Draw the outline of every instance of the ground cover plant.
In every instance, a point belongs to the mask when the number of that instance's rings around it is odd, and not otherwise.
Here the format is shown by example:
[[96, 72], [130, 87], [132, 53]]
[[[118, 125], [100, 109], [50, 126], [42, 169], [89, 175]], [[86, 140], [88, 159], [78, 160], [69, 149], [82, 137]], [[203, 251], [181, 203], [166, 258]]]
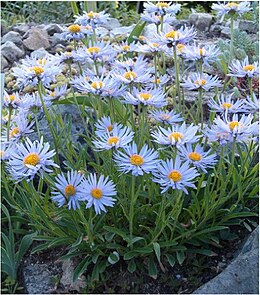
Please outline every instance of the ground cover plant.
[[[258, 200], [258, 119], [259, 115], [258, 96], [258, 75], [259, 69], [256, 50], [250, 55], [245, 47], [240, 60], [235, 40], [239, 39], [234, 28], [234, 20], [251, 11], [250, 2], [213, 3], [212, 8], [219, 18], [230, 18], [231, 32], [231, 42], [217, 45], [203, 45], [197, 37], [196, 28], [184, 26], [177, 28], [171, 26], [181, 9], [181, 4], [166, 2], [146, 2], [138, 23], [128, 38], [119, 42], [114, 38], [100, 37], [99, 31], [102, 24], [108, 22], [110, 15], [105, 11], [83, 11], [72, 1], [74, 23], [63, 29], [63, 38], [71, 42], [70, 50], [59, 54], [47, 54], [40, 57], [28, 56], [13, 68], [19, 92], [4, 92], [4, 104], [2, 120], [1, 162], [3, 206], [3, 221], [9, 229], [3, 233], [2, 267], [10, 293], [16, 290], [17, 269], [22, 256], [33, 243], [32, 254], [55, 247], [66, 247], [66, 252], [60, 259], [77, 259], [80, 263], [74, 268], [73, 280], [85, 273], [89, 290], [104, 281], [107, 273], [115, 265], [125, 265], [128, 272], [140, 275], [147, 273], [155, 280], [160, 273], [166, 273], [178, 264], [182, 265], [189, 254], [212, 256], [214, 247], [219, 248], [222, 236], [229, 235], [231, 226], [244, 224], [248, 227], [247, 219], [257, 216]], [[76, 107], [79, 121], [85, 127], [81, 133], [75, 135], [74, 121], [62, 115], [61, 109], [65, 106]], [[154, 24], [153, 40], [141, 35], [147, 24]], [[41, 132], [41, 121], [46, 120], [52, 140], [47, 141], [47, 135]], [[195, 97], [195, 103], [187, 103], [185, 98], [188, 93]], [[205, 71], [209, 67], [214, 70], [212, 75]], [[205, 101], [206, 94], [211, 96], [209, 100]]]

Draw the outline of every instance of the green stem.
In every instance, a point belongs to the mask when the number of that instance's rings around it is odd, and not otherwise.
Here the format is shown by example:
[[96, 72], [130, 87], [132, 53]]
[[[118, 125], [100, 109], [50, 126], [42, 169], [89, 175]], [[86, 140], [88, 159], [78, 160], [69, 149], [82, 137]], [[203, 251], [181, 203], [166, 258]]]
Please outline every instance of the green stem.
[[174, 59], [175, 71], [175, 80], [176, 96], [178, 96], [178, 100], [180, 100], [180, 89], [179, 72], [179, 64], [177, 54], [176, 46], [173, 46]]
[[[135, 197], [135, 176], [132, 176], [131, 185], [131, 198], [129, 218], [129, 226], [130, 238], [132, 242], [133, 234], [133, 227], [134, 213]], [[132, 246], [131, 247], [132, 249]]]
[[234, 54], [234, 14], [232, 14], [231, 17], [231, 33], [230, 48], [230, 62], [233, 58]]
[[253, 91], [252, 78], [250, 77], [248, 77], [249, 88], [250, 92], [250, 96], [253, 100]]
[[7, 142], [9, 141], [10, 137], [10, 126], [11, 120], [12, 110], [13, 110], [12, 106], [9, 106], [8, 110], [9, 110], [8, 116], [7, 127]]
[[158, 83], [157, 82], [158, 78], [157, 71], [157, 51], [154, 56], [154, 60], [155, 74], [155, 85], [157, 89], [158, 87]]
[[[201, 86], [199, 89], [199, 108], [200, 112], [201, 124], [201, 129], [203, 129], [204, 116], [203, 111], [203, 98], [202, 100], [203, 94], [203, 90]], [[198, 117], [197, 118], [198, 120]]]

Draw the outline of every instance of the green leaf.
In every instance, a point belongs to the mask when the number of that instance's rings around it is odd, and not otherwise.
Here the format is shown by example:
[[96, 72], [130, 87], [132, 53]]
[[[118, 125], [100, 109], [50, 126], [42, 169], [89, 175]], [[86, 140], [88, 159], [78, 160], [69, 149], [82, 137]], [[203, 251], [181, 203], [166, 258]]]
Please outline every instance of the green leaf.
[[91, 262], [91, 257], [87, 255], [80, 263], [75, 269], [73, 273], [73, 282], [75, 282], [81, 274], [85, 271], [86, 271], [87, 268]]
[[35, 233], [31, 233], [33, 234], [29, 234], [23, 237], [20, 243], [19, 249], [16, 254], [16, 259], [18, 263], [19, 263], [24, 255], [31, 245], [33, 240], [33, 237], [37, 234]]
[[115, 233], [109, 232], [105, 234], [105, 239], [110, 242], [111, 242], [113, 238], [115, 235]]
[[216, 256], [218, 255], [214, 252], [208, 249], [188, 249], [187, 251], [190, 253], [203, 254], [201, 255], [210, 256]]
[[125, 261], [126, 260], [130, 260], [135, 257], [139, 255], [140, 254], [134, 251], [130, 251], [130, 252], [125, 253], [123, 257]]
[[118, 262], [120, 258], [119, 254], [117, 253], [119, 252], [114, 251], [114, 252], [110, 254], [108, 258], [108, 262], [113, 265], [114, 264]]
[[127, 268], [130, 273], [131, 273], [135, 272], [136, 268], [136, 264], [134, 260], [135, 259], [133, 259], [129, 261], [128, 266]]
[[155, 279], [157, 278], [158, 271], [154, 260], [153, 257], [149, 257], [148, 267], [148, 271], [149, 275], [150, 276]]
[[179, 251], [176, 253], [177, 259], [179, 264], [182, 265], [183, 261], [184, 263], [185, 257], [185, 252], [183, 251]]
[[71, 5], [72, 9], [74, 15], [78, 15], [79, 13], [77, 5], [77, 2], [75, 1], [71, 1]]
[[173, 267], [175, 265], [176, 261], [175, 257], [173, 255], [169, 254], [165, 254], [166, 257], [171, 267]]
[[159, 263], [161, 262], [160, 259], [161, 253], [160, 249], [160, 245], [156, 242], [154, 242], [153, 245], [154, 250]]
[[147, 23], [140, 20], [136, 25], [133, 30], [130, 34], [127, 40], [128, 45], [130, 45], [135, 39], [135, 37], [138, 38], [142, 32], [146, 24]]
[[135, 237], [128, 243], [127, 247], [131, 246], [132, 245], [138, 241], [142, 240], [146, 240], [142, 237]]

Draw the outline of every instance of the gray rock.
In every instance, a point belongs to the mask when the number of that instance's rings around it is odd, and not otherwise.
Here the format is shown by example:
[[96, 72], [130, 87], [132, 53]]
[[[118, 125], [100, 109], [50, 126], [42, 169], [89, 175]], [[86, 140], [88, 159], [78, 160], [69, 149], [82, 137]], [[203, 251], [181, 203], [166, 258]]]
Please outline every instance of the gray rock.
[[[197, 102], [198, 100], [199, 95], [198, 91], [187, 91], [187, 89], [184, 93], [184, 98], [185, 102], [191, 103], [193, 102]], [[203, 93], [203, 104], [207, 104], [209, 100], [213, 97], [214, 97], [215, 93], [213, 92], [208, 91], [208, 92]]]
[[31, 53], [31, 57], [34, 57], [38, 59], [42, 58], [47, 55], [49, 55], [49, 54], [45, 49], [41, 48], [37, 50], [36, 50]]
[[27, 38], [24, 40], [23, 41], [24, 46], [30, 50], [36, 50], [40, 48], [42, 48], [46, 49], [50, 47], [50, 43], [48, 39], [48, 35], [47, 32], [41, 29], [37, 28], [33, 28], [31, 29], [30, 29], [28, 38]]
[[27, 24], [18, 24], [20, 25], [16, 25], [13, 27], [13, 31], [17, 32], [21, 35], [23, 35], [29, 31], [30, 30], [30, 26]]
[[238, 26], [239, 30], [248, 32], [249, 33], [257, 33], [258, 30], [256, 22], [248, 20], [240, 20]]
[[8, 68], [9, 65], [7, 60], [2, 54], [1, 56], [1, 71], [2, 71], [7, 68]]
[[70, 260], [67, 260], [63, 262], [62, 267], [63, 274], [62, 275], [60, 282], [64, 287], [66, 291], [75, 290], [79, 292], [80, 290], [81, 289], [86, 287], [86, 279], [82, 274], [74, 283], [73, 280], [73, 272], [75, 268], [76, 265]]
[[102, 25], [102, 27], [107, 28], [109, 30], [110, 30], [121, 27], [121, 26], [120, 22], [116, 19], [114, 18], [110, 18], [106, 24]]
[[28, 294], [52, 294], [55, 287], [53, 280], [51, 280], [51, 274], [48, 269], [48, 266], [44, 264], [36, 264], [34, 265], [30, 265], [26, 266], [23, 270], [23, 282], [26, 290]]
[[136, 25], [133, 25], [129, 26], [123, 26], [118, 28], [114, 28], [111, 32], [111, 35], [115, 35], [113, 36], [120, 35], [126, 35], [130, 33], [133, 29], [135, 26]]
[[230, 28], [226, 27], [224, 27], [221, 31], [221, 35], [219, 36], [226, 38], [230, 38], [231, 31]]
[[63, 30], [61, 26], [57, 24], [47, 24], [49, 25], [45, 25], [43, 29], [48, 33], [48, 35], [52, 36], [56, 33], [61, 33]]
[[203, 31], [209, 31], [212, 23], [213, 19], [212, 15], [207, 13], [191, 13], [189, 17], [189, 22], [190, 24], [195, 26], [198, 30]]
[[194, 294], [259, 294], [259, 276], [258, 272], [259, 266], [259, 244], [258, 240], [259, 236], [259, 228], [256, 228], [251, 234], [239, 254], [227, 268], [221, 273], [216, 277], [195, 291]]
[[61, 33], [54, 33], [54, 35], [50, 37], [51, 46], [53, 47], [57, 45], [58, 44], [66, 45], [68, 42], [62, 38], [62, 37]]
[[12, 62], [24, 56], [24, 51], [18, 47], [13, 42], [9, 41], [6, 42], [6, 43], [1, 46], [1, 52], [4, 57], [10, 62]]
[[2, 37], [1, 44], [6, 43], [4, 42], [10, 41], [18, 45], [21, 45], [22, 43], [22, 39], [19, 33], [14, 31], [10, 31]]

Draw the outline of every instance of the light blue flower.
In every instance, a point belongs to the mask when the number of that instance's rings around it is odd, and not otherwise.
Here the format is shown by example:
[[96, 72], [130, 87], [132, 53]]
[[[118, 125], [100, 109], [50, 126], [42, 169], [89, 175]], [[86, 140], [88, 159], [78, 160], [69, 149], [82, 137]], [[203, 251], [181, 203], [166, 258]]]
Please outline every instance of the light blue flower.
[[106, 13], [105, 12], [105, 11], [98, 12], [88, 11], [90, 12], [83, 11], [83, 15], [80, 15], [76, 16], [76, 18], [75, 23], [79, 24], [83, 26], [90, 26], [94, 29], [103, 24], [106, 24], [108, 21], [110, 17], [110, 15]]
[[111, 133], [115, 126], [119, 127], [117, 128], [121, 128], [124, 127], [120, 124], [116, 123], [112, 123], [110, 117], [103, 117], [97, 121], [94, 126], [95, 126], [96, 130], [95, 129], [95, 134], [98, 136], [103, 136], [104, 134]]
[[129, 70], [133, 70], [137, 68], [147, 68], [148, 66], [148, 62], [146, 58], [143, 56], [141, 55], [136, 58], [137, 59], [129, 58], [122, 61], [116, 60], [115, 61], [115, 65], [122, 70], [128, 71]]
[[193, 126], [193, 124], [186, 126], [185, 122], [180, 126], [174, 125], [166, 129], [159, 126], [157, 131], [152, 132], [151, 136], [153, 137], [155, 142], [162, 145], [172, 145], [177, 147], [177, 148], [181, 146], [186, 143], [194, 143], [198, 141], [198, 140], [201, 136], [196, 135], [198, 128], [197, 126]]
[[252, 113], [259, 112], [259, 100], [254, 92], [251, 98], [251, 96], [247, 96], [246, 100], [244, 100], [245, 107], [247, 111], [248, 112]]
[[172, 2], [159, 2], [155, 4], [152, 4], [154, 3], [148, 1], [144, 3], [144, 12], [147, 13], [154, 13], [158, 15], [163, 16], [167, 14], [173, 15], [177, 14], [180, 10], [181, 6], [180, 4], [172, 4]]
[[188, 194], [186, 187], [197, 188], [194, 184], [195, 178], [199, 175], [194, 167], [190, 168], [188, 161], [182, 163], [178, 155], [174, 160], [172, 159], [166, 159], [166, 161], [162, 161], [158, 166], [157, 164], [157, 169], [153, 173], [153, 177], [154, 175], [153, 181], [160, 184], [163, 194], [170, 188], [180, 190], [187, 194]]
[[83, 39], [87, 36], [89, 36], [93, 34], [93, 31], [91, 26], [81, 26], [77, 24], [73, 24], [63, 29], [63, 31], [61, 34], [61, 38], [62, 38], [69, 41], [74, 40], [79, 40]]
[[134, 50], [136, 52], [143, 53], [141, 54], [150, 53], [156, 53], [162, 51], [162, 50], [161, 46], [157, 43], [152, 42], [148, 41], [146, 41], [145, 44], [142, 44], [139, 42], [135, 45]]
[[85, 195], [85, 191], [84, 187], [82, 183], [84, 176], [81, 174], [77, 172], [72, 170], [67, 172], [67, 176], [66, 176], [62, 173], [57, 175], [55, 178], [55, 191], [52, 191], [52, 195], [51, 199], [56, 203], [57, 203], [58, 207], [61, 207], [66, 204], [69, 210], [74, 209], [72, 210], [76, 210], [80, 208], [80, 206], [79, 202], [83, 199]]
[[166, 45], [169, 47], [175, 46], [180, 43], [182, 44], [186, 44], [196, 36], [196, 32], [193, 27], [189, 28], [185, 26], [182, 26], [180, 29], [176, 30], [173, 29], [167, 32], [162, 32], [156, 35], [155, 34], [154, 40], [155, 42], [160, 44], [161, 45]]
[[51, 158], [56, 154], [54, 150], [49, 151], [50, 147], [49, 143], [43, 143], [43, 137], [40, 141], [36, 141], [32, 142], [29, 138], [26, 138], [24, 143], [19, 143], [15, 146], [15, 150], [12, 155], [8, 163], [8, 171], [11, 175], [12, 179], [14, 179], [17, 183], [24, 179], [28, 181], [32, 180], [37, 173], [40, 173], [40, 175], [43, 179], [43, 171], [49, 173], [53, 171], [48, 167], [51, 166], [58, 167]]
[[[29, 134], [33, 132], [32, 126], [34, 125], [34, 121], [29, 122], [29, 121], [25, 114], [21, 113], [17, 113], [19, 114], [17, 115], [12, 119], [10, 128], [9, 133], [10, 141], [13, 141], [18, 142], [21, 138], [25, 137]], [[5, 129], [5, 132], [7, 132], [7, 129]]]
[[150, 113], [151, 117], [155, 119], [155, 120], [164, 124], [167, 124], [172, 125], [183, 121], [183, 119], [180, 114], [177, 114], [174, 110], [168, 111], [170, 110], [155, 110], [151, 112]]
[[133, 90], [124, 94], [122, 102], [128, 104], [137, 105], [142, 104], [146, 106], [150, 105], [151, 106], [158, 108], [160, 108], [167, 105], [167, 101], [164, 93], [162, 89], [158, 88], [148, 89], [149, 88], [143, 89], [133, 88]]
[[195, 167], [200, 169], [204, 172], [207, 173], [207, 168], [212, 168], [217, 163], [216, 154], [211, 152], [213, 151], [210, 149], [206, 151], [205, 152], [202, 146], [198, 144], [194, 147], [190, 144], [187, 144], [187, 145], [180, 147], [179, 152], [180, 152], [180, 156], [183, 161], [186, 161], [191, 164]]
[[16, 148], [15, 144], [11, 143], [7, 143], [6, 141], [3, 141], [7, 139], [5, 138], [1, 138], [0, 145], [0, 162], [2, 161], [6, 161], [10, 159], [12, 155], [12, 153], [16, 153]]
[[255, 62], [251, 64], [249, 63], [248, 56], [242, 61], [242, 62], [238, 60], [233, 61], [229, 67], [229, 72], [230, 72], [227, 76], [243, 77], [247, 77], [251, 78], [259, 75], [259, 66], [258, 62]]
[[63, 96], [67, 93], [67, 86], [65, 83], [64, 85], [58, 86], [57, 86], [51, 91], [49, 90], [47, 94], [48, 96], [49, 94], [49, 99], [53, 101], [53, 100], [57, 100]]
[[183, 52], [183, 57], [186, 59], [195, 61], [200, 60], [204, 61], [202, 62], [209, 66], [209, 62], [214, 62], [217, 58], [220, 53], [221, 53], [219, 48], [218, 48], [214, 45], [207, 45], [203, 46], [199, 45], [194, 45], [190, 46], [185, 46]]
[[237, 3], [233, 2], [229, 2], [219, 3], [219, 1], [217, 5], [215, 2], [212, 6], [212, 9], [217, 11], [217, 13], [218, 17], [222, 16], [223, 17], [227, 14], [236, 13], [241, 16], [243, 14], [251, 10], [250, 6], [250, 2], [248, 2], [244, 1], [246, 2], [241, 2]]
[[10, 94], [8, 94], [5, 90], [4, 92], [3, 105], [6, 107], [12, 107], [10, 108], [16, 109], [20, 106], [21, 100], [20, 96], [17, 92]]
[[107, 133], [101, 136], [101, 135], [92, 141], [97, 151], [98, 150], [108, 150], [113, 148], [117, 149], [121, 147], [123, 147], [130, 143], [133, 139], [134, 134], [129, 127], [123, 127], [116, 125], [115, 125], [111, 132], [107, 132]]
[[234, 101], [232, 98], [233, 94], [229, 95], [219, 94], [221, 95], [217, 95], [216, 100], [213, 98], [210, 99], [208, 103], [209, 108], [213, 111], [226, 114], [231, 113], [245, 112], [244, 101], [245, 100], [240, 100]]
[[125, 147], [124, 148], [124, 152], [118, 151], [114, 155], [114, 160], [119, 167], [119, 171], [126, 173], [132, 172], [132, 175], [136, 176], [151, 172], [152, 171], [156, 168], [156, 164], [158, 163], [158, 153], [152, 149], [149, 148], [147, 144], [144, 145], [138, 153], [137, 144], [133, 142], [133, 143]]
[[105, 179], [104, 175], [100, 175], [99, 179], [98, 180], [96, 174], [90, 174], [87, 178], [87, 179], [83, 181], [84, 191], [84, 196], [83, 200], [88, 202], [87, 203], [86, 208], [90, 208], [93, 206], [96, 213], [97, 214], [101, 214], [103, 210], [103, 212], [107, 212], [105, 207], [107, 206], [109, 207], [113, 207], [116, 200], [116, 199], [112, 198], [112, 196], [116, 196], [117, 193], [115, 189], [115, 185], [107, 176]]
[[195, 90], [201, 88], [207, 91], [212, 88], [221, 86], [221, 83], [218, 77], [205, 74], [199, 75], [201, 74], [195, 73], [186, 78], [186, 81], [180, 84], [183, 87], [189, 90]]

